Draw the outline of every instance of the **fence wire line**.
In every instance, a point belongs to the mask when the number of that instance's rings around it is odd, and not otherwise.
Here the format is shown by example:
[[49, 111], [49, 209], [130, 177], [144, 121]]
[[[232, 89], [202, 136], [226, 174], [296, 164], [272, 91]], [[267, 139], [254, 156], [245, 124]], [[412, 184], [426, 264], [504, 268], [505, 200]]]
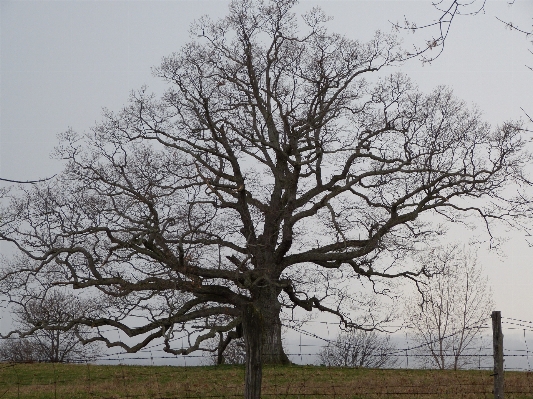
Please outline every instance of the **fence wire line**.
[[[316, 370], [328, 370], [324, 368], [305, 368], [297, 369], [291, 380], [283, 382], [274, 379], [277, 374], [276, 367], [271, 367], [275, 372], [268, 374], [270, 378], [264, 386], [262, 396], [280, 398], [307, 397], [332, 397], [336, 398], [351, 397], [355, 395], [376, 395], [380, 398], [397, 395], [409, 395], [413, 397], [424, 395], [440, 398], [453, 398], [479, 394], [482, 399], [492, 392], [492, 379], [488, 371], [481, 371], [474, 375], [455, 373], [440, 374], [434, 370], [426, 370], [429, 376], [422, 381], [404, 383], [397, 379], [387, 384], [380, 384], [373, 380], [361, 381], [359, 374], [354, 374], [352, 379], [344, 372], [342, 382], [332, 376], [321, 383], [314, 376]], [[216, 386], [202, 386], [203, 390], [196, 388], [197, 382], [194, 375], [187, 375], [187, 368], [159, 369], [161, 368], [135, 369], [122, 364], [117, 366], [118, 373], [107, 372], [104, 376], [98, 373], [98, 366], [87, 364], [85, 376], [86, 383], [83, 388], [91, 397], [98, 398], [111, 397], [100, 393], [99, 387], [103, 384], [120, 389], [126, 398], [208, 398], [243, 397], [243, 382], [235, 383], [219, 379]], [[57, 389], [68, 384], [70, 375], [65, 374], [54, 374], [53, 380], [35, 382], [35, 373], [32, 381], [25, 381], [17, 375], [15, 380], [5, 392], [31, 388], [37, 390], [40, 386], [42, 393], [46, 388], [57, 397], [63, 392]], [[520, 381], [509, 386], [506, 392], [510, 394], [531, 394], [533, 390], [525, 375], [521, 375]], [[24, 373], [24, 365], [12, 365], [13, 373]], [[140, 392], [139, 385], [134, 385], [136, 380], [140, 380], [146, 392]], [[311, 370], [312, 373], [303, 374], [307, 370]], [[179, 378], [179, 375], [185, 375], [185, 379]], [[167, 385], [170, 379], [173, 386]], [[444, 375], [448, 376], [445, 380]]]
[[533, 332], [533, 327], [529, 326], [526, 326], [522, 324], [518, 323], [506, 322], [502, 322], [502, 324], [506, 324], [518, 326], [519, 327], [508, 327], [508, 329], [513, 330], [525, 330]]
[[[464, 383], [457, 380], [446, 384], [431, 383], [431, 385], [387, 385], [386, 389], [373, 387], [359, 387], [351, 391], [350, 396], [355, 394], [364, 395], [377, 395], [381, 397], [385, 395], [426, 395], [441, 398], [444, 394], [453, 397], [454, 393], [462, 395], [473, 394], [483, 394], [482, 398], [491, 393], [492, 379], [489, 373], [493, 367], [478, 367], [480, 373], [484, 373], [481, 382], [471, 383]], [[154, 352], [162, 352], [162, 349], [148, 350], [162, 344], [156, 344], [139, 351], [139, 353], [150, 353], [150, 356], [124, 357], [128, 352], [109, 354], [96, 358], [102, 362], [114, 361], [119, 362], [115, 380], [122, 386], [127, 398], [148, 397], [142, 394], [133, 393], [134, 389], [129, 386], [131, 382], [131, 369], [125, 363], [129, 361], [140, 360], [150, 360], [150, 365], [154, 366], [154, 359], [177, 359], [179, 356], [154, 356]], [[275, 380], [273, 386], [286, 391], [273, 393], [265, 392], [262, 396], [269, 397], [305, 397], [309, 396], [318, 397], [343, 397], [342, 391], [346, 389], [346, 385], [327, 384], [322, 386], [314, 385], [313, 377], [298, 383], [299, 392], [290, 391], [297, 386], [296, 382], [285, 386]], [[158, 392], [158, 396], [149, 396], [161, 398], [167, 397], [204, 398], [241, 397], [243, 393], [226, 392], [222, 395], [216, 394], [199, 393], [191, 388], [190, 377], [185, 374], [185, 385], [179, 389], [187, 395], [177, 396], [164, 396], [162, 392], [166, 389], [159, 377], [163, 375], [160, 368], [152, 367], [147, 370], [154, 388]], [[317, 355], [308, 351], [302, 352], [302, 348], [323, 348], [321, 345], [302, 343], [301, 338], [304, 335], [321, 340], [328, 343], [335, 343], [330, 339], [324, 338], [298, 327], [285, 325], [300, 334], [300, 351], [296, 353], [287, 353], [288, 356], [305, 357]], [[526, 331], [532, 331], [527, 328], [523, 328], [523, 333], [525, 349], [505, 349], [504, 358], [516, 358], [527, 357], [528, 367], [506, 367], [505, 371], [531, 371], [529, 359], [530, 352], [527, 344]], [[87, 369], [86, 379], [87, 391], [92, 397], [103, 398], [95, 392], [95, 387], [100, 379], [90, 372], [98, 366], [79, 358], [79, 363], [86, 364]], [[513, 385], [511, 389], [506, 389], [506, 393], [513, 394], [528, 394], [533, 393], [531, 373], [526, 373], [520, 385]], [[19, 372], [23, 366], [18, 364], [0, 364], [0, 373], [12, 370], [16, 375], [16, 389], [29, 386], [22, 383], [20, 379]], [[45, 384], [34, 384], [30, 386], [41, 385], [53, 389], [56, 398], [59, 384], [65, 382], [64, 378], [56, 373], [54, 364], [53, 380]], [[479, 353], [465, 353], [460, 356], [476, 358], [490, 358], [493, 354], [486, 352], [491, 348], [481, 347], [467, 349], [471, 351], [479, 351]], [[400, 348], [386, 354], [387, 356], [404, 357], [404, 352], [427, 347], [428, 343], [414, 347]], [[4, 397], [10, 388], [4, 389], [0, 381], [0, 398]], [[182, 355], [186, 362], [186, 358], [207, 358], [203, 355]], [[419, 353], [409, 355], [415, 358], [430, 356], [430, 354]], [[446, 338], [456, 335], [461, 331], [457, 331], [445, 337]], [[187, 374], [187, 366], [181, 371]], [[457, 389], [453, 393], [445, 392], [453, 389]], [[185, 335], [172, 340], [184, 339]], [[521, 323], [527, 322], [515, 319]], [[440, 341], [436, 339], [433, 343]], [[405, 389], [410, 392], [401, 391]], [[478, 328], [483, 326], [474, 326]]]
[[514, 318], [504, 317], [502, 315], [502, 319], [517, 321], [523, 323], [528, 323], [533, 325], [533, 321], [528, 321]]
[[[480, 329], [485, 327], [485, 324], [477, 326], [472, 326], [463, 328], [443, 337], [438, 338], [432, 341], [424, 343], [414, 347], [410, 347], [401, 349], [397, 349], [389, 353], [383, 355], [392, 355], [401, 352], [418, 349], [425, 347], [428, 347], [433, 344], [463, 333], [465, 329]], [[283, 324], [283, 326], [290, 328], [302, 334], [316, 338], [324, 341], [335, 346], [340, 347], [332, 340], [321, 337], [318, 335], [307, 331], [297, 327]]]
[[[271, 391], [263, 392], [262, 397], [281, 397], [285, 398], [308, 397], [331, 397], [335, 398], [348, 397], [355, 395], [365, 395], [384, 398], [388, 396], [416, 397], [423, 395], [438, 398], [451, 397], [462, 397], [466, 395], [479, 395], [474, 397], [485, 398], [491, 393], [492, 389], [491, 367], [482, 367], [479, 372], [485, 374], [480, 374], [477, 382], [464, 382], [452, 379], [445, 383], [436, 383], [433, 379], [429, 385], [419, 384], [389, 384], [385, 386], [361, 385], [351, 388], [347, 395], [347, 385], [337, 384], [331, 376], [331, 383], [317, 384], [312, 377], [293, 381], [287, 385], [277, 382], [269, 383], [270, 389], [275, 389], [275, 394]], [[115, 382], [115, 386], [122, 387], [123, 393], [128, 398], [144, 398], [148, 397], [161, 398], [215, 398], [242, 397], [243, 391], [242, 384], [231, 386], [225, 385], [223, 394], [218, 393], [216, 386], [200, 393], [194, 386], [193, 376], [186, 376], [187, 368], [177, 368], [185, 374], [185, 382], [181, 385], [176, 386], [174, 393], [166, 394], [167, 388], [164, 382], [164, 374], [160, 368], [154, 367], [148, 369], [144, 375], [148, 377], [154, 393], [147, 395], [139, 392], [130, 385], [135, 375], [131, 374], [131, 368], [124, 363], [129, 360], [150, 360], [150, 364], [154, 366], [154, 359], [175, 359], [177, 356], [155, 356], [150, 351], [150, 356], [125, 357], [115, 354], [113, 359], [109, 355], [105, 361], [119, 361], [117, 372], [111, 379], [111, 383]], [[17, 369], [25, 366], [15, 364], [1, 366], [0, 370], [12, 368], [17, 375], [12, 391], [23, 389], [29, 387], [39, 387], [46, 388], [57, 397], [58, 387], [68, 382], [64, 376], [53, 374], [54, 380], [43, 384], [21, 382]], [[98, 394], [98, 384], [108, 382], [108, 378], [95, 376], [98, 365], [92, 365], [88, 362], [83, 362], [87, 364], [86, 385], [86, 391], [94, 398], [110, 397]], [[513, 384], [505, 390], [507, 394], [531, 394], [533, 391], [530, 374], [522, 374], [519, 384]], [[520, 356], [529, 356], [526, 339], [526, 349], [506, 349], [505, 357]], [[323, 347], [318, 345], [300, 343], [300, 353], [287, 353], [288, 356], [312, 356], [316, 353], [302, 353], [301, 348]], [[300, 337], [306, 334], [314, 338], [320, 338], [327, 342], [332, 341], [296, 327], [301, 332]], [[505, 370], [530, 371], [524, 368], [513, 367]], [[10, 388], [0, 390], [0, 397], [4, 397]], [[202, 356], [187, 355], [183, 357], [189, 357], [206, 358]], [[398, 348], [398, 352], [415, 348]], [[481, 354], [464, 354], [478, 358]], [[411, 356], [418, 357], [425, 355], [419, 354]], [[403, 357], [403, 354], [397, 353], [396, 356]], [[480, 356], [492, 356], [484, 353]], [[491, 349], [482, 347], [478, 350]], [[92, 368], [96, 370], [91, 374]], [[272, 378], [276, 378], [275, 372]]]
[[[283, 325], [301, 334], [300, 336], [299, 352], [291, 353], [285, 353], [289, 356], [298, 357], [303, 361], [302, 357], [317, 356], [318, 352], [302, 352], [302, 348], [306, 347], [309, 348], [323, 348], [323, 346], [311, 344], [301, 344], [301, 337], [302, 334], [321, 340], [333, 345], [335, 341], [320, 336], [298, 327], [297, 326]], [[125, 361], [150, 360], [153, 365], [154, 359], [176, 359], [179, 357], [174, 355], [164, 356], [154, 356], [153, 352], [163, 352], [162, 348], [150, 352], [150, 357], [137, 356], [117, 357], [123, 355], [130, 355], [127, 353], [119, 353], [109, 354], [95, 359], [98, 361], [117, 361], [123, 363]], [[417, 358], [432, 357], [432, 353], [409, 353], [410, 351], [427, 347], [427, 343], [418, 346], [403, 348], [398, 348], [391, 352], [380, 354], [375, 354], [370, 356], [387, 356], [399, 358], [406, 358], [408, 363], [408, 357]], [[526, 349], [505, 349], [505, 357], [512, 358], [528, 358], [528, 368], [518, 367], [506, 367], [506, 370], [530, 370], [529, 361], [529, 350], [527, 346], [527, 341], [525, 339]], [[484, 359], [492, 357], [488, 347], [481, 347], [479, 348], [467, 348], [465, 352], [478, 352], [476, 353], [462, 353], [461, 357]], [[184, 359], [188, 358], [193, 359], [208, 359], [214, 355], [181, 355]], [[445, 357], [452, 357], [456, 355], [453, 350], [444, 352]], [[443, 338], [444, 339], [458, 334], [462, 331], [457, 331]], [[482, 369], [486, 368], [479, 363], [477, 369]], [[431, 342], [433, 343], [438, 342], [439, 338]], [[479, 328], [484, 326], [475, 326], [471, 328]], [[148, 350], [138, 351], [140, 352], [148, 352]], [[161, 344], [152, 345], [152, 347], [161, 345]]]
[[[462, 330], [458, 330], [441, 338], [438, 338], [432, 341], [415, 346], [409, 346], [405, 348], [397, 348], [390, 352], [374, 355], [372, 356], [393, 356], [404, 357], [406, 352], [420, 349], [462, 333]], [[339, 347], [334, 340], [322, 337], [316, 334], [295, 326], [283, 324], [283, 326], [291, 329], [301, 334], [324, 341], [331, 345]], [[96, 361], [104, 361], [123, 355], [129, 355], [132, 353], [126, 352], [115, 352], [95, 357]], [[152, 350], [154, 348], [165, 344], [162, 342], [145, 347], [135, 353], [141, 353], [164, 352], [163, 349]], [[176, 358], [180, 356], [191, 358], [205, 358], [205, 355], [190, 355], [183, 355], [161, 356], [153, 357], [156, 359]], [[526, 340], [526, 350], [521, 350], [517, 349], [512, 351], [523, 351], [527, 353], [523, 355], [514, 355], [508, 354], [505, 356], [520, 357], [527, 357], [529, 353]], [[472, 354], [474, 355], [463, 354], [460, 356], [483, 357], [491, 356], [490, 354]], [[299, 346], [301, 351], [301, 347], [320, 347], [319, 345], [307, 344], [301, 344], [301, 337]], [[133, 357], [127, 356], [127, 359], [144, 360], [149, 359], [149, 357]], [[467, 348], [466, 350], [474, 351], [485, 350], [490, 350], [490, 348]], [[170, 341], [176, 341], [189, 336], [186, 334], [175, 338]], [[416, 357], [431, 356], [430, 354], [426, 355], [420, 355], [410, 354], [407, 356]], [[468, 327], [471, 329], [479, 329], [485, 327], [485, 325]], [[453, 348], [450, 354], [446, 353], [445, 356], [454, 356]], [[290, 355], [305, 355], [300, 352]], [[71, 359], [71, 361], [77, 361], [77, 359]], [[504, 351], [511, 351], [508, 348]], [[120, 330], [116, 330], [120, 335]], [[315, 353], [307, 355], [317, 355]], [[329, 323], [327, 322], [318, 322], [321, 323]], [[525, 339], [525, 330], [524, 337]]]

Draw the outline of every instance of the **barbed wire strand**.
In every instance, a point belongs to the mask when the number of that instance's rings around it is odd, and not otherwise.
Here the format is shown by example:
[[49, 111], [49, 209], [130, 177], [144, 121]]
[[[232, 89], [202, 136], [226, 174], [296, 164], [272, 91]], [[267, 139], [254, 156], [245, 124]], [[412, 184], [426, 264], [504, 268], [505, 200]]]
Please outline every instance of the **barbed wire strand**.
[[506, 317], [502, 317], [502, 319], [511, 320], [520, 322], [525, 323], [533, 324], [533, 321], [529, 321], [513, 318]]

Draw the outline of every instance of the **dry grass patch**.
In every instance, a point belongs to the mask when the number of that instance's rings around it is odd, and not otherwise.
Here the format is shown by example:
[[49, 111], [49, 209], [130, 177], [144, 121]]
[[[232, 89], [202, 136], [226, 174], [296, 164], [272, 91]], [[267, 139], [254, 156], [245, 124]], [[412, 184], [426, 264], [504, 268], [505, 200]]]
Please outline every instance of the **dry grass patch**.
[[[225, 398], [243, 397], [244, 368], [237, 366], [207, 367], [131, 366], [121, 366], [50, 364], [0, 364], [0, 399], [67, 398], [77, 399], [100, 398], [104, 399], [141, 398], [167, 399], [220, 397]], [[394, 370], [334, 368], [307, 366], [265, 366], [262, 391], [265, 398], [294, 398], [303, 397], [310, 399], [327, 397], [361, 399], [373, 398], [396, 399], [416, 398], [421, 399], [461, 398], [470, 399], [492, 398], [492, 378], [489, 371]], [[506, 399], [533, 399], [533, 374], [524, 372], [506, 372]]]

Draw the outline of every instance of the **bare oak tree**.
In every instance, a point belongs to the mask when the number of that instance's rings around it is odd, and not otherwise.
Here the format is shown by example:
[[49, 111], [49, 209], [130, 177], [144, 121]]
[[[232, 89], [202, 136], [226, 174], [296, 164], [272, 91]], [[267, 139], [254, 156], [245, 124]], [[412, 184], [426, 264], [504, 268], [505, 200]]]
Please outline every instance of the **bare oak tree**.
[[[501, 194], [505, 185], [519, 178], [523, 155], [519, 126], [509, 122], [493, 129], [443, 86], [423, 95], [405, 76], [397, 74], [377, 79], [376, 73], [404, 58], [394, 38], [378, 32], [370, 42], [363, 43], [326, 31], [327, 18], [318, 8], [306, 13], [301, 24], [291, 10], [295, 0], [263, 2], [240, 0], [232, 2], [228, 16], [218, 21], [202, 18], [191, 27], [193, 42], [165, 59], [155, 71], [170, 87], [160, 98], [144, 89], [132, 94], [128, 105], [120, 112], [105, 111], [104, 120], [88, 134], [64, 133], [56, 154], [68, 163], [62, 174], [33, 188], [20, 187], [20, 195], [12, 195], [10, 205], [3, 210], [0, 237], [34, 262], [13, 262], [3, 267], [0, 287], [12, 297], [20, 296], [44, 277], [53, 284], [95, 293], [100, 311], [71, 321], [94, 328], [98, 336], [91, 338], [133, 353], [160, 338], [167, 353], [184, 354], [207, 349], [205, 342], [222, 334], [224, 339], [243, 336], [246, 348], [246, 398], [260, 398], [262, 363], [289, 363], [282, 346], [280, 311], [284, 308], [335, 313], [346, 327], [373, 328], [352, 317], [356, 302], [334, 295], [336, 287], [327, 284], [328, 273], [338, 273], [352, 290], [364, 279], [371, 284], [402, 277], [415, 280], [423, 271], [377, 262], [381, 254], [401, 254], [438, 231], [430, 216], [451, 220], [474, 213], [489, 224], [507, 214]], [[102, 326], [117, 328], [129, 337], [127, 342], [106, 335]], [[174, 339], [188, 333], [187, 347]]]
[[83, 325], [74, 325], [70, 328], [71, 321], [83, 316], [88, 307], [85, 303], [74, 296], [58, 290], [48, 291], [46, 298], [38, 299], [34, 298], [15, 307], [13, 315], [18, 334], [12, 334], [5, 339], [0, 341], [0, 359], [16, 362], [50, 362], [54, 363], [92, 360], [99, 354], [101, 349], [97, 342], [86, 346], [81, 343], [79, 337], [88, 338], [90, 328]]
[[434, 250], [427, 256], [425, 262], [434, 264], [430, 268], [436, 271], [435, 275], [430, 277], [420, 286], [423, 297], [423, 303], [418, 295], [407, 300], [406, 313], [406, 322], [413, 332], [413, 338], [419, 346], [419, 354], [423, 365], [440, 369], [457, 369], [466, 367], [474, 361], [471, 350], [479, 347], [479, 343], [493, 306], [492, 295], [487, 279], [482, 273], [482, 268], [477, 264], [475, 256], [456, 246]]
[[341, 367], [390, 368], [395, 366], [398, 360], [395, 345], [390, 342], [390, 335], [381, 336], [375, 331], [352, 330], [347, 332], [339, 334], [335, 340], [331, 342], [320, 351], [319, 355], [320, 363], [328, 366]]

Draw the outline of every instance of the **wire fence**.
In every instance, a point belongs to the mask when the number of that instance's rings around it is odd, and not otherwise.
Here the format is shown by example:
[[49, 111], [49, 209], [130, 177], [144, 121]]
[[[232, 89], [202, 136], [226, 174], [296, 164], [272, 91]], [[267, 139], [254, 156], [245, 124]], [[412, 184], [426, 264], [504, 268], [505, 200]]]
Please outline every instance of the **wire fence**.
[[[318, 353], [327, 345], [334, 345], [338, 331], [336, 323], [312, 321], [299, 325], [285, 324], [287, 356], [295, 365], [288, 366], [264, 365], [262, 397], [345, 398], [493, 398], [492, 347], [488, 343], [467, 349], [461, 356], [468, 359], [468, 370], [450, 370], [420, 369], [433, 354], [423, 348], [428, 344], [410, 345], [408, 340], [398, 340], [396, 347], [385, 355], [397, 359], [394, 369], [376, 369], [341, 367], [321, 367]], [[161, 344], [155, 344], [135, 354], [119, 353], [106, 354], [90, 362], [76, 358], [73, 364], [29, 364], [7, 363], [0, 364], [0, 399], [18, 398], [204, 398], [243, 397], [244, 366], [207, 366], [213, 363], [213, 357], [205, 354], [193, 354], [185, 356], [173, 356], [165, 353]], [[505, 390], [507, 398], [533, 398], [532, 355], [530, 341], [533, 337], [533, 322], [503, 317], [504, 336], [513, 338], [504, 342], [505, 374]], [[406, 330], [402, 330], [391, 336], [401, 338]], [[443, 355], [452, 357], [455, 352], [452, 348]], [[488, 323], [484, 328], [490, 336]], [[458, 333], [453, 331], [446, 339]]]
[[[10, 380], [10, 386], [2, 386], [1, 398], [51, 397], [56, 398], [172, 398], [243, 397], [244, 368], [237, 366], [215, 367], [154, 367], [119, 364], [111, 366], [88, 364], [85, 365], [47, 364], [26, 365], [20, 364], [7, 365], [1, 372], [3, 384]], [[450, 398], [470, 397], [491, 398], [492, 378], [487, 371], [414, 370], [405, 369], [385, 370], [299, 366], [282, 367], [277, 366], [264, 366], [262, 397], [304, 397], [365, 398], [425, 397]], [[506, 393], [532, 394], [533, 390], [533, 381], [521, 375]]]

